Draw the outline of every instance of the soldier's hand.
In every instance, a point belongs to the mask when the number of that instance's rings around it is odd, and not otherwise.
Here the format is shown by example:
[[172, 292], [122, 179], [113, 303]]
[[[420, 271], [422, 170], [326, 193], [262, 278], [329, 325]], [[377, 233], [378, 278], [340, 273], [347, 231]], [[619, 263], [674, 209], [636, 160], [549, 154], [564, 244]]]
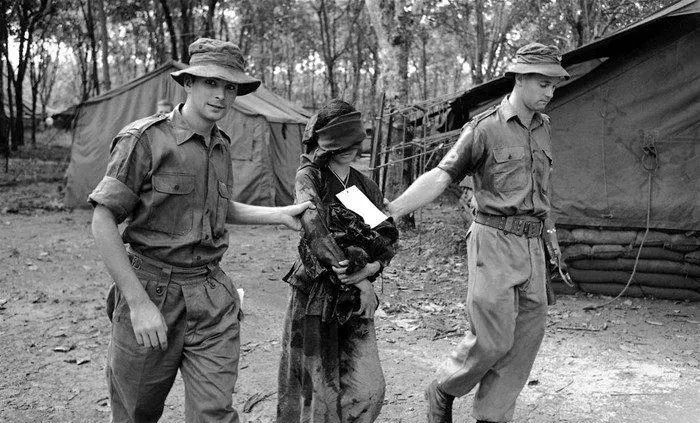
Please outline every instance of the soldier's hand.
[[293, 230], [297, 231], [301, 230], [301, 223], [299, 217], [307, 208], [316, 208], [311, 201], [306, 201], [306, 202], [294, 205], [282, 207], [278, 208], [280, 215], [281, 223]]
[[137, 303], [130, 307], [130, 316], [136, 340], [139, 345], [152, 348], [159, 348], [162, 350], [166, 350], [168, 346], [167, 337], [167, 325], [162, 315], [154, 303], [149, 300]]

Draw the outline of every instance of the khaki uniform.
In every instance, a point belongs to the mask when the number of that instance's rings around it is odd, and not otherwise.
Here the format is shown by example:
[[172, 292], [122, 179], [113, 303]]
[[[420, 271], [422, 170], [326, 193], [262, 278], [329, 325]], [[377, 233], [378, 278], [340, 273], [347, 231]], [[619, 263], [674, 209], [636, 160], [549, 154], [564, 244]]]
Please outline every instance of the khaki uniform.
[[238, 422], [238, 416], [232, 405], [232, 395], [236, 379], [239, 354], [239, 323], [240, 301], [232, 281], [217, 265], [228, 246], [228, 234], [225, 224], [233, 181], [229, 137], [215, 127], [207, 140], [191, 131], [182, 119], [180, 104], [171, 114], [154, 116], [137, 121], [123, 129], [112, 142], [110, 160], [105, 176], [89, 197], [90, 203], [104, 205], [112, 212], [118, 223], [128, 220], [122, 236], [136, 274], [150, 298], [159, 308], [167, 324], [168, 349], [163, 351], [138, 345], [133, 332], [128, 305], [117, 289], [106, 372], [114, 422], [156, 422], [162, 413], [164, 403], [179, 368], [185, 384], [187, 422]]
[[[516, 399], [526, 382], [544, 334], [546, 314], [545, 267], [544, 247], [540, 236], [521, 235], [475, 222], [468, 232], [468, 259], [469, 281], [467, 302], [471, 329], [448, 358], [438, 374], [438, 386], [444, 393], [460, 397], [479, 384], [474, 400], [473, 414], [476, 419], [502, 423], [512, 419]], [[529, 128], [525, 127], [506, 98], [497, 106], [478, 116], [465, 126], [459, 140], [446, 155], [438, 166], [450, 174], [453, 180], [461, 180], [467, 175], [473, 175], [475, 197], [480, 213], [493, 218], [508, 216], [520, 217], [540, 227], [553, 228], [550, 212], [550, 177], [552, 162], [549, 119], [546, 115], [535, 113]]]

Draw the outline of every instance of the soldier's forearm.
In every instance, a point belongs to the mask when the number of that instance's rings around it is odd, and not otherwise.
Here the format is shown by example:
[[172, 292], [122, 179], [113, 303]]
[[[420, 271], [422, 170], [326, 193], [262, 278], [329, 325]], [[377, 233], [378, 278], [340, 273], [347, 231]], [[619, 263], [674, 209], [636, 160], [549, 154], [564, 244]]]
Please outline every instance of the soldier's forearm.
[[149, 298], [141, 283], [138, 279], [132, 268], [117, 227], [113, 214], [106, 207], [98, 205], [93, 213], [92, 230], [96, 246], [100, 252], [108, 272], [124, 297], [129, 305], [133, 307], [140, 302], [149, 301]]
[[405, 215], [429, 203], [439, 196], [447, 187], [451, 181], [450, 174], [439, 168], [435, 168], [430, 171], [422, 175], [415, 181], [396, 199], [389, 204], [387, 208], [390, 214], [395, 218]]

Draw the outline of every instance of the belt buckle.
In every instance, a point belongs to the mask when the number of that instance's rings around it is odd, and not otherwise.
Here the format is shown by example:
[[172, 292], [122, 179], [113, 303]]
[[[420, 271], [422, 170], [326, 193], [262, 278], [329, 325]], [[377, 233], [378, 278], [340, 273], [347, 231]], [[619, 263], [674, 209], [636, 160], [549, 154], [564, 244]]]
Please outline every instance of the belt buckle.
[[537, 237], [540, 235], [541, 229], [541, 224], [538, 222], [533, 222], [527, 221], [525, 227], [525, 231], [528, 237], [532, 238]]
[[515, 218], [513, 220], [513, 233], [514, 233], [519, 236], [523, 235], [526, 225], [527, 222], [521, 219]]

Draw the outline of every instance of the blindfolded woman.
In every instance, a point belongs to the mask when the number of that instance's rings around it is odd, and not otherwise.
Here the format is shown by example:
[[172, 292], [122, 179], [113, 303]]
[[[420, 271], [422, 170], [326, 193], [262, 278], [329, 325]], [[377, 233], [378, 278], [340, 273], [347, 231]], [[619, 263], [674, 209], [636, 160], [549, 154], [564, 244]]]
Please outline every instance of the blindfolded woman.
[[306, 211], [301, 218], [303, 228], [299, 248], [300, 257], [284, 279], [293, 287], [284, 328], [282, 357], [279, 374], [277, 422], [373, 422], [379, 414], [384, 398], [385, 382], [379, 360], [373, 316], [379, 302], [372, 283], [393, 257], [398, 233], [391, 218], [370, 229], [360, 217], [343, 206], [335, 195], [354, 185], [378, 208], [383, 209], [383, 197], [375, 183], [350, 166], [358, 154], [365, 135], [359, 112], [345, 102], [333, 100], [319, 111], [308, 123], [304, 137], [307, 152], [302, 156], [295, 183], [296, 202], [312, 201], [316, 207]]

